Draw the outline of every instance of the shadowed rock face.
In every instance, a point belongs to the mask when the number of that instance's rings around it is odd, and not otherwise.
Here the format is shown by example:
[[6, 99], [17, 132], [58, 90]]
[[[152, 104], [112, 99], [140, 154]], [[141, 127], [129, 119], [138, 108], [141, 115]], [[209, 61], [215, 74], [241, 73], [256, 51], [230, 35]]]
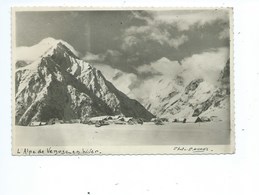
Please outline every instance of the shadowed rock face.
[[28, 65], [22, 64], [16, 71], [15, 86], [16, 98], [15, 96], [16, 106], [16, 125], [27, 125], [34, 121], [47, 121], [52, 118], [56, 118], [64, 120], [79, 119], [83, 119], [87, 117], [106, 115], [113, 115], [122, 114], [126, 116], [130, 116], [149, 120], [154, 116], [148, 111], [137, 101], [129, 98], [121, 92], [111, 83], [107, 81], [100, 71], [95, 69], [91, 65], [84, 61], [79, 59], [75, 54], [62, 43], [57, 43], [42, 56], [37, 60]]

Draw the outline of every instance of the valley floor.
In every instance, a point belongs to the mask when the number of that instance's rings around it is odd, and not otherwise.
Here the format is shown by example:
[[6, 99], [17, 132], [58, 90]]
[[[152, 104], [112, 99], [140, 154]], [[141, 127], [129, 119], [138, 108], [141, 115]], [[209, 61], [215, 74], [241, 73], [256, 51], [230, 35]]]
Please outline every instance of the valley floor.
[[99, 146], [110, 146], [143, 145], [225, 145], [230, 143], [230, 131], [229, 122], [209, 122], [207, 123], [167, 123], [158, 126], [153, 123], [145, 123], [142, 125], [111, 125], [99, 127], [95, 127], [94, 125], [78, 124], [57, 124], [53, 125], [32, 127], [30, 126], [15, 126], [15, 146]]

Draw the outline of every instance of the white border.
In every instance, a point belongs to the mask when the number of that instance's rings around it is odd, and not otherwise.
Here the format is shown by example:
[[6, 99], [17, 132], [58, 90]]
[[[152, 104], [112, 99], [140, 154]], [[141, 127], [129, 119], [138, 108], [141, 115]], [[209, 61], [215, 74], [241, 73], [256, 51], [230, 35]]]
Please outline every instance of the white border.
[[[258, 142], [259, 134], [258, 127], [259, 105], [259, 91], [257, 90], [259, 81], [258, 51], [259, 35], [259, 26], [255, 23], [259, 17], [259, 2], [255, 0], [195, 0], [176, 1], [160, 0], [139, 1], [129, 0], [113, 0], [109, 1], [101, 0], [90, 1], [80, 0], [53, 0], [42, 1], [38, 0], [1, 0], [0, 11], [0, 64], [1, 68], [0, 75], [0, 88], [1, 92], [0, 101], [1, 114], [0, 121], [0, 194], [11, 195], [55, 195], [59, 194], [66, 195], [85, 195], [88, 191], [92, 195], [102, 195], [106, 194], [119, 195], [155, 195], [159, 194], [168, 195], [176, 194], [181, 195], [197, 194], [202, 195], [228, 195], [232, 194], [239, 195], [251, 194], [255, 195], [259, 194], [258, 182], [259, 168], [259, 153]], [[11, 90], [10, 45], [11, 41], [10, 30], [10, 5], [17, 6], [61, 5], [76, 6], [165, 6], [175, 7], [198, 6], [202, 7], [221, 6], [234, 7], [235, 43], [234, 49], [235, 53], [235, 107], [236, 129], [236, 155], [209, 155], [204, 156], [190, 155], [173, 156], [169, 155], [127, 156], [102, 156], [66, 157], [62, 156], [48, 157], [16, 157], [11, 155]]]

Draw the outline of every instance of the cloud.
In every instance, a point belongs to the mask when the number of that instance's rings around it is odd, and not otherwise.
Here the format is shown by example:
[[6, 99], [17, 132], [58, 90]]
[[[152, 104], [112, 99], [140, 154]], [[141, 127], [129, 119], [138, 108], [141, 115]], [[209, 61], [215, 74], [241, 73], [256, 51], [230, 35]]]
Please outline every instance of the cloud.
[[219, 35], [219, 39], [229, 39], [230, 33], [230, 32], [229, 28], [226, 28], [220, 32]]
[[127, 95], [132, 98], [136, 98], [135, 97], [131, 92], [131, 87], [134, 83], [138, 81], [138, 78], [136, 74], [132, 73], [127, 73], [120, 70], [112, 67], [108, 65], [104, 64], [98, 64], [94, 65], [94, 67], [99, 70], [100, 70], [107, 80], [111, 82], [115, 87]]
[[176, 48], [176, 50], [179, 46], [188, 41], [188, 37], [185, 35], [183, 35], [177, 38], [174, 38], [170, 40], [168, 41], [170, 42], [168, 42], [170, 46]]
[[208, 81], [215, 82], [218, 78], [220, 72], [224, 67], [226, 63], [229, 58], [229, 49], [225, 47], [220, 48], [214, 48], [207, 51], [199, 54], [195, 54], [182, 60], [181, 62], [177, 61], [172, 61], [165, 57], [162, 58], [149, 64], [145, 64], [136, 68], [136, 69], [139, 74], [143, 74], [147, 73], [155, 75], [161, 75], [165, 77], [175, 78], [179, 74], [185, 78], [185, 80], [192, 80], [196, 78], [202, 78]]
[[[150, 95], [155, 91], [160, 90], [158, 86], [156, 85], [159, 83], [159, 79], [161, 79], [161, 76], [154, 76], [154, 77], [143, 80], [142, 81], [139, 85], [139, 86], [133, 89], [132, 88], [132, 92], [138, 101], [142, 102], [143, 100], [144, 99], [148, 97], [148, 98], [152, 99], [153, 95]], [[160, 92], [162, 92], [161, 90]]]
[[145, 65], [140, 66], [136, 68], [137, 72], [141, 74], [149, 73], [153, 74], [157, 74], [159, 72], [156, 70], [150, 65], [145, 64]]
[[181, 71], [181, 66], [178, 61], [172, 61], [168, 59], [165, 57], [162, 58], [154, 62], [150, 63], [150, 65], [144, 65], [140, 66], [137, 68], [136, 69], [140, 74], [143, 73], [159, 74], [164, 76], [175, 77], [178, 73], [179, 75], [180, 69]]
[[169, 24], [175, 24], [181, 32], [182, 31], [189, 30], [192, 25], [196, 25], [201, 26], [205, 24], [212, 23], [216, 21], [217, 20], [228, 22], [229, 18], [228, 16], [229, 12], [226, 8], [225, 10], [219, 9], [220, 10], [214, 9], [216, 10], [195, 10], [197, 11], [186, 10], [185, 12], [181, 11], [182, 10], [172, 12], [170, 11], [163, 11], [153, 12], [154, 14], [154, 19], [156, 19], [152, 22], [163, 22]]
[[121, 52], [125, 54], [122, 58], [126, 58], [125, 63], [119, 63], [137, 67], [144, 64], [148, 64], [163, 57], [165, 57], [171, 60], [181, 60], [195, 53], [201, 52], [213, 47], [224, 47], [229, 45], [228, 35], [229, 33], [229, 12], [227, 9], [219, 10], [185, 10], [161, 11], [133, 12], [133, 16], [146, 22], [141, 25], [132, 25], [125, 28], [121, 37]]
[[133, 47], [137, 45], [139, 41], [135, 36], [134, 36], [128, 35], [130, 36], [126, 36], [123, 41], [122, 45], [122, 49], [125, 50], [130, 47]]
[[119, 51], [115, 50], [108, 49], [106, 52], [98, 54], [94, 54], [90, 52], [87, 52], [85, 56], [84, 55], [83, 60], [90, 62], [92, 62], [104, 64], [108, 64], [117, 65], [121, 61], [122, 55]]
[[150, 41], [150, 40], [158, 43], [161, 45], [167, 45], [176, 49], [181, 45], [187, 41], [188, 41], [188, 36], [184, 34], [178, 35], [174, 35], [174, 34], [173, 30], [164, 25], [160, 25], [160, 23], [152, 22], [151, 21], [148, 25], [144, 26], [132, 26], [125, 30], [124, 37], [124, 41], [122, 47], [124, 50], [128, 47], [136, 46], [140, 42], [146, 42]]
[[[133, 89], [132, 88], [132, 93], [136, 96], [139, 101], [141, 98], [149, 96], [150, 97], [155, 95], [153, 94], [160, 94], [164, 93], [161, 87], [167, 88], [170, 87], [174, 87], [172, 81], [178, 77], [176, 76], [181, 76], [183, 79], [185, 85], [186, 85], [195, 79], [201, 78], [210, 83], [211, 84], [216, 85], [220, 74], [229, 58], [229, 49], [225, 47], [221, 47], [223, 48], [211, 49], [205, 52], [193, 55], [184, 59], [181, 63], [177, 61], [172, 61], [164, 57], [148, 65], [143, 65], [137, 68], [138, 74], [144, 74], [146, 73], [153, 74], [153, 77], [149, 77], [142, 80], [140, 85]], [[168, 92], [168, 89], [164, 90]], [[160, 73], [159, 75], [156, 73]], [[170, 84], [170, 86], [167, 85]]]
[[[126, 72], [133, 72], [133, 74], [136, 67], [154, 62], [164, 57], [172, 61], [179, 61], [195, 53], [202, 52], [214, 47], [229, 47], [229, 40], [227, 39], [229, 24], [228, 10], [176, 10], [170, 11], [129, 11], [127, 17], [120, 26], [117, 34], [116, 39], [112, 38], [112, 43], [108, 44], [107, 41], [111, 40], [102, 34], [95, 40], [93, 45], [86, 55], [85, 60], [111, 65]], [[111, 38], [112, 33], [106, 35]], [[102, 43], [99, 43], [99, 39], [103, 39]], [[94, 48], [98, 44], [99, 49]], [[110, 29], [116, 28], [113, 25]]]
[[209, 51], [204, 52], [200, 54], [195, 54], [190, 57], [187, 58], [182, 61], [183, 68], [184, 70], [182, 74], [184, 78], [188, 81], [190, 81], [196, 78], [202, 78], [207, 81], [212, 83], [213, 85], [218, 80], [220, 72], [221, 72], [226, 64], [226, 63], [229, 58], [229, 48], [227, 48], [223, 47], [223, 48], [212, 49]]
[[83, 58], [84, 60], [92, 62], [90, 61], [96, 61], [100, 62], [104, 61], [105, 56], [102, 54], [94, 54], [90, 52], [87, 52], [85, 56]]
[[108, 55], [115, 57], [120, 57], [122, 55], [119, 51], [115, 50], [108, 49], [105, 54], [107, 55], [105, 56], [110, 56]]

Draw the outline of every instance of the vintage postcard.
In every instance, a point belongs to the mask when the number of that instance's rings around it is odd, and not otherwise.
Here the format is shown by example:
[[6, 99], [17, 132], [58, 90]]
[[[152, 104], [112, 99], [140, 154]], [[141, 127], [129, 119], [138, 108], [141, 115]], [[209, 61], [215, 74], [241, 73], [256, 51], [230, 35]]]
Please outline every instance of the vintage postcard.
[[233, 36], [232, 8], [183, 8], [179, 9], [167, 8], [122, 8], [96, 8], [42, 7], [20, 8], [12, 8], [12, 125], [12, 155], [94, 155], [117, 154], [220, 154], [235, 153], [234, 143]]

